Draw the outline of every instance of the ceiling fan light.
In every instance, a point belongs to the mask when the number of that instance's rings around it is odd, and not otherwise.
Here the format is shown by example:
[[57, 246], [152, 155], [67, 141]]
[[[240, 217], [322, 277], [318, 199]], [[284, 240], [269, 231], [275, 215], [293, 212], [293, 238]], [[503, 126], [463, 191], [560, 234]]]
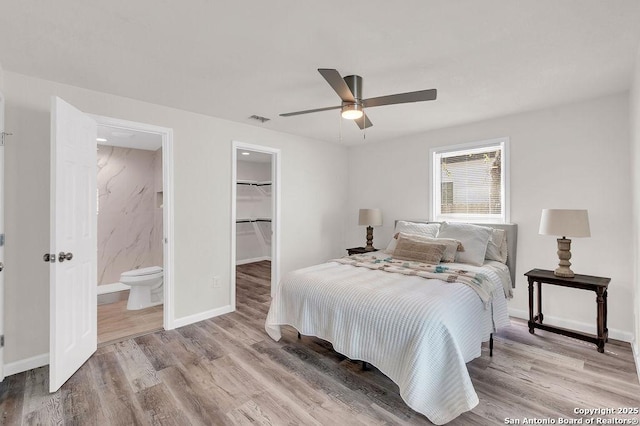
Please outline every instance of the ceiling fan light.
[[362, 117], [364, 113], [363, 114], [362, 106], [358, 104], [349, 104], [351, 105], [346, 105], [342, 107], [342, 112], [341, 114], [343, 118], [348, 119], [354, 120], [358, 119]]

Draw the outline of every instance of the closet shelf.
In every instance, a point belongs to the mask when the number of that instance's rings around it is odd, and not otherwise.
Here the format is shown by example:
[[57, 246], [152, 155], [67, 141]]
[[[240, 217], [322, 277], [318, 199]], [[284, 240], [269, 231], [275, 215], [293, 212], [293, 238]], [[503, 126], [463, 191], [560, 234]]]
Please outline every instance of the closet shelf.
[[264, 181], [244, 180], [237, 180], [237, 184], [240, 185], [260, 186], [265, 186], [272, 185], [272, 181]]
[[256, 219], [250, 218], [242, 218], [240, 219], [236, 219], [236, 223], [242, 223], [261, 222], [270, 222], [273, 220], [270, 218], [254, 218]]

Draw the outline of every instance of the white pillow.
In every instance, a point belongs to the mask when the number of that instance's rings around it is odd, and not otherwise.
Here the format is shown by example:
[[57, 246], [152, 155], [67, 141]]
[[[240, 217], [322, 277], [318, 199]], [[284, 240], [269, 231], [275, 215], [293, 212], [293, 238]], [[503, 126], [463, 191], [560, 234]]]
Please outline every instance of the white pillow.
[[485, 258], [489, 260], [493, 260], [501, 262], [506, 264], [507, 256], [507, 240], [506, 231], [502, 229], [498, 229], [492, 228], [492, 235], [488, 243]]
[[[415, 234], [409, 234], [402, 232], [398, 232], [394, 238], [398, 241], [402, 238], [408, 240], [426, 244], [437, 244], [445, 246], [445, 251], [443, 252], [439, 261], [446, 262], [455, 262], [456, 254], [458, 250], [463, 250], [463, 247], [460, 241], [446, 238], [433, 238]], [[397, 250], [397, 246], [393, 253], [394, 257]]]
[[393, 254], [397, 244], [396, 235], [400, 232], [428, 237], [435, 237], [437, 236], [440, 225], [439, 223], [419, 223], [403, 221], [398, 221], [395, 228], [394, 235], [388, 245], [384, 252], [388, 254]]
[[450, 238], [460, 241], [464, 247], [464, 251], [457, 252], [456, 258], [456, 262], [469, 264], [481, 267], [484, 261], [488, 243], [492, 235], [492, 228], [483, 227], [481, 226], [463, 223], [449, 223], [445, 222], [441, 224], [438, 234], [438, 238]]

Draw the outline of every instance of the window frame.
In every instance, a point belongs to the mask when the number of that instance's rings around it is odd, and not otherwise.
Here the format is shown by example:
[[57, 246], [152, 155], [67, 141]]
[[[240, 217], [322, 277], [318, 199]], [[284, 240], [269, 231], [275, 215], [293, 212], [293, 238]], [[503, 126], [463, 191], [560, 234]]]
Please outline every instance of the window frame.
[[[430, 188], [431, 196], [429, 197], [430, 203], [429, 207], [431, 220], [436, 221], [465, 222], [504, 223], [509, 223], [510, 219], [510, 172], [509, 149], [509, 137], [501, 137], [497, 138], [453, 145], [430, 148]], [[501, 203], [503, 207], [502, 213], [498, 215], [486, 214], [463, 214], [459, 213], [447, 214], [440, 213], [441, 202], [441, 172], [439, 160], [442, 154], [449, 154], [457, 152], [474, 151], [482, 151], [492, 148], [499, 148], [502, 150], [501, 161]]]

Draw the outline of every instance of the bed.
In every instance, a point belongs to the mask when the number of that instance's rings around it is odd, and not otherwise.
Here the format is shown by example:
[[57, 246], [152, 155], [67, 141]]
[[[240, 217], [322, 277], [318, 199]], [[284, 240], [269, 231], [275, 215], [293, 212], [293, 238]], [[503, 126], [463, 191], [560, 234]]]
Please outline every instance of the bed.
[[[455, 261], [433, 265], [394, 258], [393, 253], [382, 251], [339, 259], [291, 272], [284, 277], [276, 288], [265, 325], [266, 332], [277, 342], [281, 337], [280, 326], [293, 326], [300, 334], [319, 337], [332, 343], [335, 350], [353, 360], [360, 360], [372, 364], [399, 386], [400, 394], [409, 407], [424, 415], [435, 424], [445, 424], [479, 403], [465, 364], [481, 355], [481, 343], [488, 341], [496, 329], [509, 325], [506, 301], [515, 282], [516, 225], [483, 225], [502, 230], [506, 238], [506, 260], [482, 260], [482, 264], [459, 263], [461, 252], [455, 253]], [[406, 223], [405, 230], [438, 226], [440, 232], [444, 226], [423, 221], [401, 221], [395, 226]], [[398, 254], [406, 241], [399, 238], [394, 252]], [[396, 236], [408, 238], [405, 232], [397, 232]], [[470, 240], [461, 245], [473, 246], [474, 242]], [[484, 291], [476, 289], [481, 284]]]

